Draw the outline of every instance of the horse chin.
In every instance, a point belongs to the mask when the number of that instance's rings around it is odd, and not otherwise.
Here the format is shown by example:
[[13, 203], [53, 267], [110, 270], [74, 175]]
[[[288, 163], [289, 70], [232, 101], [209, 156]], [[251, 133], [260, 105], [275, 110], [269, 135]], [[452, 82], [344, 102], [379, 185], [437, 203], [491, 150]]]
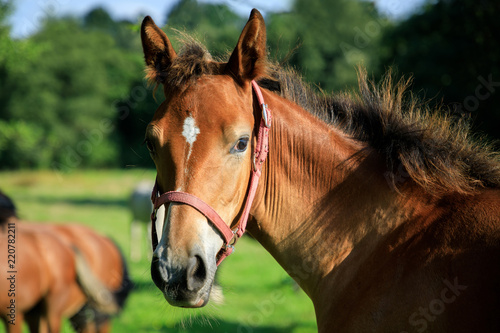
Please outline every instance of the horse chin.
[[189, 293], [183, 293], [178, 290], [174, 293], [167, 290], [163, 291], [164, 297], [170, 305], [177, 307], [186, 308], [199, 308], [203, 307], [208, 304], [210, 299], [211, 289], [209, 286], [208, 291], [201, 291], [195, 294]]

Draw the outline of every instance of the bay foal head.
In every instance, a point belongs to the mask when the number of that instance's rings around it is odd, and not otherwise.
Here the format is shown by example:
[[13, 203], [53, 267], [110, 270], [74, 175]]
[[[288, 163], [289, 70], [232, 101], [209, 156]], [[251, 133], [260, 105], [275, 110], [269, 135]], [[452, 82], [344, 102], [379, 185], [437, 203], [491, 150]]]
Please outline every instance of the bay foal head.
[[[224, 63], [212, 61], [209, 54], [197, 44], [188, 45], [177, 55], [166, 34], [158, 28], [149, 16], [144, 19], [140, 30], [147, 68], [147, 77], [151, 82], [163, 85], [165, 100], [156, 111], [146, 131], [146, 143], [157, 170], [157, 186], [160, 193], [171, 191], [182, 191], [198, 197], [214, 209], [229, 227], [234, 227], [238, 222], [244, 204], [252, 166], [252, 142], [254, 138], [254, 103], [252, 93], [251, 81], [263, 74], [266, 54], [264, 21], [259, 12], [254, 9], [228, 62]], [[151, 270], [153, 280], [171, 305], [186, 307], [201, 307], [208, 302], [217, 265], [217, 256], [224, 244], [221, 233], [197, 210], [186, 204], [170, 203], [164, 223], [163, 234], [153, 255]]]

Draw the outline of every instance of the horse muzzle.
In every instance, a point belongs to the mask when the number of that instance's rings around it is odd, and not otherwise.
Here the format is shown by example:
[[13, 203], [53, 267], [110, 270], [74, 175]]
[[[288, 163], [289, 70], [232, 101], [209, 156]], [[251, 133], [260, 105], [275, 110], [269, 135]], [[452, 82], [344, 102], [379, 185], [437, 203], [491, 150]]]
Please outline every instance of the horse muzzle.
[[202, 256], [197, 254], [190, 256], [183, 265], [170, 265], [166, 259], [162, 256], [158, 257], [155, 251], [152, 261], [151, 268], [151, 275], [155, 284], [162, 292], [166, 300], [173, 306], [191, 308], [203, 307], [208, 303], [214, 274], [211, 274]]

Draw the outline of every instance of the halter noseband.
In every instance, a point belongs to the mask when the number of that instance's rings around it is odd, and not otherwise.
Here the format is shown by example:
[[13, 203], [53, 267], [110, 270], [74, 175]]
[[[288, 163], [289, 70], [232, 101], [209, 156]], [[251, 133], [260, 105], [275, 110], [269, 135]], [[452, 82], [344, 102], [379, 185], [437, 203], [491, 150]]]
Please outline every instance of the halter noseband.
[[240, 221], [234, 231], [227, 225], [214, 209], [213, 209], [201, 199], [191, 194], [178, 191], [171, 191], [159, 195], [157, 180], [152, 191], [151, 200], [154, 206], [151, 216], [152, 226], [151, 230], [152, 234], [152, 246], [154, 251], [158, 244], [158, 239], [156, 231], [156, 212], [160, 206], [173, 202], [190, 205], [204, 215], [214, 226], [220, 233], [224, 240], [224, 245], [219, 252], [217, 256], [217, 266], [228, 256], [233, 252], [235, 243], [245, 232], [251, 206], [255, 196], [263, 164], [267, 157], [269, 149], [269, 130], [271, 126], [271, 111], [264, 102], [263, 96], [259, 86], [253, 79], [251, 83], [262, 111], [257, 137], [257, 141], [253, 155], [252, 166], [252, 172], [250, 177], [248, 193], [246, 203]]

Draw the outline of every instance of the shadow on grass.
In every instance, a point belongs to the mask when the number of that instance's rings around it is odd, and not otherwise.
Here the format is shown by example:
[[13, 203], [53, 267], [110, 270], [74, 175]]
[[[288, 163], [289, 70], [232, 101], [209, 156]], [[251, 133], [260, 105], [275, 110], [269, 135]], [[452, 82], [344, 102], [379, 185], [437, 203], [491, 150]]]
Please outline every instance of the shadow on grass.
[[95, 198], [68, 198], [37, 196], [36, 198], [32, 198], [32, 200], [43, 204], [53, 205], [56, 204], [65, 204], [81, 206], [89, 205], [100, 206], [109, 206], [128, 207], [129, 204], [127, 199], [105, 198], [93, 197]]
[[132, 290], [139, 292], [148, 291], [152, 291], [160, 293], [160, 291], [155, 285], [152, 280], [147, 281], [145, 280], [141, 280], [137, 279], [139, 280], [134, 280], [134, 289]]
[[206, 323], [206, 319], [193, 318], [183, 325], [178, 325], [175, 327], [171, 327], [167, 326], [148, 329], [148, 332], [169, 333], [175, 332], [180, 333], [204, 333], [208, 332], [227, 333], [288, 333], [293, 331], [300, 326], [295, 324], [284, 327], [253, 325], [242, 323], [225, 321], [220, 319], [210, 320], [211, 324], [210, 325]]
[[[267, 322], [272, 318], [272, 313], [264, 313], [253, 311], [248, 313], [239, 311], [235, 311], [234, 320], [231, 321], [219, 318], [216, 314], [195, 314], [191, 315], [184, 313], [185, 317], [174, 324], [168, 321], [163, 324], [151, 326], [143, 326], [145, 323], [138, 323], [138, 327], [133, 325], [121, 327], [119, 321], [115, 323], [118, 332], [173, 333], [171, 332], [184, 333], [204, 333], [208, 332], [227, 333], [288, 333], [297, 331], [304, 332], [316, 332], [318, 327], [307, 322], [290, 324], [285, 326], [271, 326], [260, 323]], [[161, 302], [166, 302], [161, 294], [152, 281], [140, 280], [136, 280], [133, 292], [138, 293], [154, 293]]]

